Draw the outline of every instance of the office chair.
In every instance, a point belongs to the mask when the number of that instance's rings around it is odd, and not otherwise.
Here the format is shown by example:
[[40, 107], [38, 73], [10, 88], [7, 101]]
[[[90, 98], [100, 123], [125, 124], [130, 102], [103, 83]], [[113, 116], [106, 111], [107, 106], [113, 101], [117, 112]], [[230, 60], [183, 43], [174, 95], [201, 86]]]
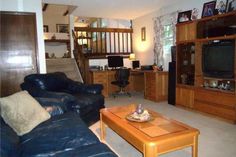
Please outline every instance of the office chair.
[[121, 68], [116, 70], [115, 78], [116, 80], [111, 82], [111, 84], [118, 86], [120, 88], [119, 91], [118, 91], [114, 93], [113, 94], [114, 97], [116, 97], [116, 95], [127, 94], [128, 96], [132, 96], [131, 95], [130, 93], [125, 91], [125, 87], [129, 84], [129, 82], [130, 70], [125, 68]]

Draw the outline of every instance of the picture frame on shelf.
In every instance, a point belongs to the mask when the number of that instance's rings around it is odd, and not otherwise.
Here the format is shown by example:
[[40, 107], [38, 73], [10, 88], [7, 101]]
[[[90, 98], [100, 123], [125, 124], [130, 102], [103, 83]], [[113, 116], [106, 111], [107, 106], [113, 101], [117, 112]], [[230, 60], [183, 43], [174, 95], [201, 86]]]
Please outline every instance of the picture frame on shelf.
[[197, 20], [198, 19], [199, 11], [197, 8], [193, 8], [192, 11], [191, 20]]
[[218, 14], [222, 14], [227, 12], [226, 11], [228, 0], [217, 0], [216, 3], [215, 9], [218, 11]]
[[43, 30], [44, 34], [45, 32], [49, 32], [49, 28], [48, 25], [43, 25]]
[[202, 18], [206, 17], [213, 16], [215, 11], [216, 1], [209, 1], [211, 2], [204, 3], [202, 11]]
[[192, 10], [187, 10], [189, 11], [179, 12], [178, 15], [177, 23], [181, 23], [191, 21]]
[[227, 12], [235, 11], [236, 9], [236, 0], [228, 0], [227, 4], [226, 11]]
[[58, 33], [68, 33], [69, 31], [69, 25], [67, 24], [56, 24], [56, 29]]

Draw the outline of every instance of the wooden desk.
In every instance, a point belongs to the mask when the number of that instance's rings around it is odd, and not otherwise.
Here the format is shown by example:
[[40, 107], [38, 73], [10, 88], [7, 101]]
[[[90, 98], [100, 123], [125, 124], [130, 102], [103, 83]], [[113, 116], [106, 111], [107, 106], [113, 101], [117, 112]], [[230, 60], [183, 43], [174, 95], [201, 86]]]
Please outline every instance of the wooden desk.
[[168, 94], [168, 72], [160, 71], [154, 72], [156, 71], [146, 71], [144, 74], [145, 86], [145, 90], [144, 95], [145, 99], [147, 99], [158, 102], [162, 101], [167, 100]]
[[[102, 84], [104, 88], [102, 92], [105, 97], [108, 97], [110, 93], [111, 94], [114, 93], [114, 92], [119, 90], [119, 88], [111, 83], [113, 81], [115, 81], [115, 75], [116, 71], [114, 70], [109, 70], [105, 71], [99, 70], [93, 70], [95, 71], [90, 71], [90, 83], [95, 83]], [[130, 83], [125, 89], [129, 91], [143, 92], [144, 90], [144, 72], [142, 71], [135, 70], [131, 70], [129, 80]]]
[[[153, 71], [133, 70], [131, 70], [129, 80], [130, 84], [125, 89], [131, 92], [133, 91], [140, 92], [144, 92], [144, 97], [147, 99], [154, 101], [160, 101], [167, 100], [168, 80], [168, 72], [164, 72], [158, 71], [159, 72]], [[106, 97], [120, 89], [116, 86], [111, 84], [111, 82], [115, 80], [115, 75], [116, 71], [115, 70], [111, 70], [103, 71], [97, 70], [95, 71], [90, 71], [90, 73], [91, 83], [95, 83], [102, 84], [104, 87], [103, 91], [102, 91], [104, 96]]]

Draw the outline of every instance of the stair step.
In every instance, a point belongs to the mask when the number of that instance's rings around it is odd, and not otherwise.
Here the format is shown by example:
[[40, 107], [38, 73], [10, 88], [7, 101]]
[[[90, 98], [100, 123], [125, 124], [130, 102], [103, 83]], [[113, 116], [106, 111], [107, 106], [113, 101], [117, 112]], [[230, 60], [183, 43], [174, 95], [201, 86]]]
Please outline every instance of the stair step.
[[46, 61], [47, 71], [48, 73], [57, 72], [64, 72], [67, 76], [69, 78], [76, 81], [83, 82], [82, 78], [76, 63], [74, 58], [59, 58], [57, 59], [47, 59]]

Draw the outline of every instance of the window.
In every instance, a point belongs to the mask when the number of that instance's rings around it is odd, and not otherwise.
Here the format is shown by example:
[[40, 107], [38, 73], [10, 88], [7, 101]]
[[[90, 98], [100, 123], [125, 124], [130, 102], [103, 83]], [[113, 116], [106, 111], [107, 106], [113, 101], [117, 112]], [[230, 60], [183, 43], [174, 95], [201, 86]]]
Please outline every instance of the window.
[[163, 49], [164, 55], [169, 55], [171, 51], [171, 45], [172, 47], [174, 43], [172, 42], [174, 42], [173, 37], [173, 29], [171, 24], [167, 25], [164, 26], [163, 39], [162, 37], [163, 43]]
[[174, 44], [174, 31], [172, 25], [173, 24], [167, 24], [169, 25], [164, 25], [163, 29], [164, 29], [162, 36], [163, 46], [162, 44], [163, 52], [164, 63], [163, 67], [164, 66], [167, 71], [168, 67], [168, 64], [171, 60], [171, 46], [175, 45]]

